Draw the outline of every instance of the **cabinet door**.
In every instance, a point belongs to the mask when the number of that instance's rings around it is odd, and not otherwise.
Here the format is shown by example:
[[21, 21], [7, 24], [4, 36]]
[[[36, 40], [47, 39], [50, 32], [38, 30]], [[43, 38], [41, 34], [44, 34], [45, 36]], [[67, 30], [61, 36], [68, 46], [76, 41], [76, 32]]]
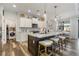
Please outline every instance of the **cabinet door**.
[[32, 23], [37, 24], [38, 24], [38, 18], [32, 18]]
[[31, 54], [35, 56], [38, 55], [38, 47], [36, 46], [38, 46], [37, 42], [36, 42], [34, 37], [30, 36], [28, 36], [28, 48]]
[[21, 17], [20, 20], [20, 27], [32, 27], [32, 23], [31, 19], [25, 18], [26, 17]]
[[32, 27], [32, 20], [27, 18], [26, 17], [25, 23], [25, 27]]
[[26, 18], [22, 17], [20, 19], [20, 27], [25, 27]]

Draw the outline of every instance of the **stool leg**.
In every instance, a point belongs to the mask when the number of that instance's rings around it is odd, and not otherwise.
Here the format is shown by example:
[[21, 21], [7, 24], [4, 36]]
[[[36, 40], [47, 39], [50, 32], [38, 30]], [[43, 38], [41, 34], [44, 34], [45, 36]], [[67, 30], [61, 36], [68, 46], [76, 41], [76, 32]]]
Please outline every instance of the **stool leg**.
[[65, 38], [65, 49], [67, 46], [67, 40]]
[[45, 47], [45, 55], [47, 55], [47, 47]]
[[59, 42], [59, 52], [60, 54], [61, 45]]
[[58, 52], [60, 53], [61, 45], [60, 39], [58, 42], [59, 50]]
[[38, 53], [38, 57], [40, 54], [40, 46], [39, 44]]
[[63, 43], [61, 43], [61, 47], [63, 51]]

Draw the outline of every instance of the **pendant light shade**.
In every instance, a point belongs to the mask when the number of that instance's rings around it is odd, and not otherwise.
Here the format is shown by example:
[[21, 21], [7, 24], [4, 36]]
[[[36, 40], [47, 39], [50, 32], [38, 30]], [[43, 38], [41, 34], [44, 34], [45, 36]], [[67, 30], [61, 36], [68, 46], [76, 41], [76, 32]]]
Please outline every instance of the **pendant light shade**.
[[56, 23], [56, 32], [58, 29], [58, 20], [57, 22], [58, 17], [57, 19], [56, 8], [59, 6], [54, 6], [55, 10], [55, 19], [54, 19]]
[[54, 6], [55, 10], [55, 21], [57, 21], [57, 17], [56, 10], [57, 6]]

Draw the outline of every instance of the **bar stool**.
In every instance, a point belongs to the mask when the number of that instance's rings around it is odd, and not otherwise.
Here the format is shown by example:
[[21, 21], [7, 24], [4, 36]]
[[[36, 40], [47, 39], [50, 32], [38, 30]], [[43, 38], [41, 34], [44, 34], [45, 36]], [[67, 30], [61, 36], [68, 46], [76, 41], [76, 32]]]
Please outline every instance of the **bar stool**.
[[69, 37], [68, 36], [64, 39], [65, 49], [66, 47], [67, 46], [69, 42], [71, 42]]
[[59, 36], [59, 37], [61, 41], [60, 44], [61, 42], [61, 47], [63, 50], [64, 46], [66, 49], [67, 40], [65, 36]]
[[59, 54], [58, 55], [62, 53], [61, 51], [63, 50], [61, 50], [62, 44], [62, 39], [60, 38], [50, 38], [52, 39], [49, 39], [53, 41], [53, 45], [55, 45], [51, 48], [54, 50], [55, 54]]
[[[51, 47], [53, 43], [51, 40], [45, 40], [43, 41], [39, 41], [39, 46], [38, 55], [41, 55], [39, 54], [44, 55], [42, 54], [46, 55], [51, 55], [52, 54], [51, 50], [49, 50], [48, 47]], [[41, 53], [41, 51], [42, 51], [40, 46], [43, 46], [44, 48], [44, 53]], [[48, 50], [51, 52], [48, 54], [47, 50], [48, 52]]]
[[59, 47], [58, 43], [59, 39], [60, 38], [53, 38], [49, 39], [54, 42], [53, 43], [52, 49], [54, 49], [54, 53]]
[[59, 43], [59, 51], [62, 47], [63, 50], [63, 42], [62, 38], [59, 38], [58, 45]]

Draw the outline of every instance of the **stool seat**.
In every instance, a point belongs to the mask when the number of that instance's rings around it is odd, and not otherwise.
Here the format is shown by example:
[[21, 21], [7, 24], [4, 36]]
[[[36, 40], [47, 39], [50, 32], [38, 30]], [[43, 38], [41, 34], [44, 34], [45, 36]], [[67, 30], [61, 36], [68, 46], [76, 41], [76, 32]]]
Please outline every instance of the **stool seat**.
[[61, 39], [63, 40], [67, 37], [63, 36], [59, 36], [59, 38], [63, 38]]
[[60, 38], [52, 38], [49, 40], [54, 41], [57, 43], [58, 43], [59, 39]]
[[[52, 54], [52, 50], [51, 50], [47, 47], [52, 47], [53, 41], [49, 40], [45, 40], [43, 41], [39, 41], [39, 49], [38, 53], [39, 51], [38, 55], [41, 55], [39, 54], [44, 55], [42, 54], [47, 55], [51, 55]], [[41, 46], [45, 47], [44, 48], [44, 49], [41, 50]], [[45, 53], [42, 52], [43, 50], [44, 52]], [[51, 53], [48, 53], [49, 52]]]
[[40, 41], [39, 44], [44, 46], [47, 47], [52, 45], [54, 43], [50, 40], [43, 40], [45, 41]]

